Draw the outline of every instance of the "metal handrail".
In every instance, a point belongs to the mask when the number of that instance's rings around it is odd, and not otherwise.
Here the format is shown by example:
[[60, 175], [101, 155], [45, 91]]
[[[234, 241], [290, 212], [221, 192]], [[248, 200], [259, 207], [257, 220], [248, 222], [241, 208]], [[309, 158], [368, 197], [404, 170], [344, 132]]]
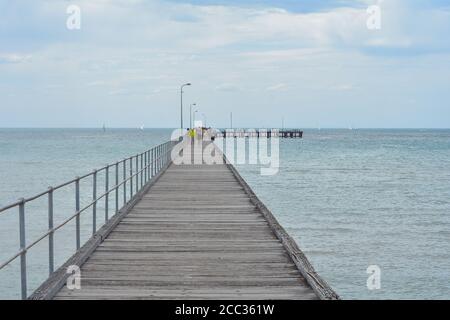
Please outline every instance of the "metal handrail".
[[[96, 205], [100, 200], [105, 199], [105, 223], [109, 221], [109, 195], [115, 191], [115, 215], [134, 198], [170, 161], [170, 154], [176, 141], [169, 141], [152, 148], [142, 153], [126, 158], [111, 165], [107, 165], [90, 173], [76, 178], [55, 187], [49, 187], [47, 191], [42, 192], [29, 198], [23, 198], [0, 209], [0, 215], [11, 208], [19, 207], [19, 220], [20, 250], [15, 254], [4, 262], [0, 264], [0, 271], [15, 260], [20, 257], [21, 271], [21, 295], [22, 299], [27, 299], [27, 267], [26, 256], [28, 251], [47, 237], [49, 238], [49, 277], [54, 271], [54, 233], [76, 218], [76, 247], [78, 252], [81, 246], [81, 234], [80, 215], [92, 207], [93, 219], [93, 226], [92, 235], [96, 234], [97, 228]], [[47, 204], [49, 222], [48, 231], [29, 244], [26, 244], [25, 223], [25, 205], [30, 202], [47, 195], [48, 197], [48, 206]], [[60, 189], [75, 183], [75, 192], [76, 206], [75, 213], [56, 226], [53, 226], [53, 192]], [[92, 194], [93, 194], [92, 201], [81, 209], [80, 206], [80, 181], [89, 177], [93, 177]], [[97, 174], [105, 170], [105, 190], [101, 195], [97, 196]], [[115, 168], [115, 185], [109, 186], [109, 168]], [[123, 185], [123, 206], [119, 209], [119, 190]], [[121, 164], [123, 168], [123, 179], [119, 183], [119, 167]], [[126, 185], [129, 183], [130, 188], [128, 199]], [[135, 168], [133, 168], [133, 160], [135, 160]], [[130, 164], [127, 169], [127, 162]]]

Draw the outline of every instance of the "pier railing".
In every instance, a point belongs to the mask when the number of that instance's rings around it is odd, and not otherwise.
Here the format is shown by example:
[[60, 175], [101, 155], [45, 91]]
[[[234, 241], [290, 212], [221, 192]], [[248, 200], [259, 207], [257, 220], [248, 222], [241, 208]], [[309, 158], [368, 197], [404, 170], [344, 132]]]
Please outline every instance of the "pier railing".
[[[48, 237], [48, 270], [50, 276], [55, 270], [55, 247], [54, 238], [55, 232], [74, 220], [76, 225], [74, 239], [77, 251], [82, 247], [80, 216], [91, 208], [92, 216], [92, 237], [97, 231], [97, 206], [100, 201], [104, 201], [104, 221], [107, 222], [133, 199], [171, 160], [171, 151], [176, 142], [169, 141], [141, 153], [96, 170], [83, 176], [74, 179], [40, 193], [30, 198], [23, 198], [18, 201], [0, 209], [0, 215], [10, 209], [18, 209], [20, 246], [19, 250], [11, 257], [5, 261], [0, 263], [0, 271], [17, 259], [20, 259], [20, 272], [21, 294], [22, 299], [26, 299], [28, 295], [27, 282], [27, 252]], [[47, 206], [48, 216], [48, 231], [31, 241], [27, 243], [26, 230], [26, 210], [27, 204], [47, 196], [48, 202]], [[54, 192], [69, 186], [75, 186], [75, 204], [74, 213], [58, 225], [54, 227]], [[80, 182], [87, 179], [92, 179], [92, 198], [86, 206], [80, 207]], [[104, 190], [98, 190], [98, 173], [104, 173]], [[110, 197], [114, 198], [114, 208], [110, 208]], [[121, 170], [123, 177], [118, 177]]]

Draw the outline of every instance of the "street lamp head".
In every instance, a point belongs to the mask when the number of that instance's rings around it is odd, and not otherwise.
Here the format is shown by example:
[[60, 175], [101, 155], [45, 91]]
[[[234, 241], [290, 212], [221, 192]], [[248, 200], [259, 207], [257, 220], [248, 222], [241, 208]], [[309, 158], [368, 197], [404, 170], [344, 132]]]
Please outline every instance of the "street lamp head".
[[193, 84], [189, 83], [186, 83], [182, 85], [181, 86], [182, 90], [185, 86], [190, 86]]

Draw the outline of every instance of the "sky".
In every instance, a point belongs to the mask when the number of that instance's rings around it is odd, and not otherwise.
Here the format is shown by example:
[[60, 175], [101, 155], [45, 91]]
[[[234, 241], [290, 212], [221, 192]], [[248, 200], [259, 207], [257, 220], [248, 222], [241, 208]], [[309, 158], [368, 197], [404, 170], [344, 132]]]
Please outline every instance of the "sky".
[[[0, 0], [0, 127], [102, 127], [178, 127], [180, 122], [180, 85], [192, 81], [192, 86], [185, 89], [184, 99], [185, 127], [189, 122], [189, 103], [197, 103], [197, 118], [205, 119], [210, 126], [227, 127], [232, 111], [234, 127], [280, 127], [284, 118], [284, 127], [307, 128], [450, 128], [450, 1], [443, 0], [192, 0]], [[81, 11], [80, 29], [69, 30], [66, 24], [70, 15], [66, 10], [69, 5], [77, 5]], [[380, 7], [381, 29], [369, 29], [367, 8], [374, 5]]]

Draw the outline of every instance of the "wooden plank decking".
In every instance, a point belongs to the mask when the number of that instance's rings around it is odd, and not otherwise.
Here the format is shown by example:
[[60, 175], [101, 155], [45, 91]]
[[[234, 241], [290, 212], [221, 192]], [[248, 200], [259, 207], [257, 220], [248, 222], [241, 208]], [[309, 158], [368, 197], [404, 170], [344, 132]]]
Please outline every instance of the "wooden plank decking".
[[138, 202], [119, 220], [109, 234], [88, 257], [87, 261], [81, 266], [81, 290], [70, 290], [64, 287], [55, 294], [54, 299], [310, 299], [325, 298], [317, 292], [323, 289], [323, 285], [311, 285], [312, 280], [316, 281], [318, 276], [313, 274], [313, 270], [299, 270], [303, 263], [301, 254], [289, 252], [291, 246], [298, 251], [295, 244], [290, 244], [291, 239], [280, 239], [280, 226], [270, 221], [259, 206], [255, 204], [254, 197], [230, 165], [176, 165], [172, 164], [142, 196]]

